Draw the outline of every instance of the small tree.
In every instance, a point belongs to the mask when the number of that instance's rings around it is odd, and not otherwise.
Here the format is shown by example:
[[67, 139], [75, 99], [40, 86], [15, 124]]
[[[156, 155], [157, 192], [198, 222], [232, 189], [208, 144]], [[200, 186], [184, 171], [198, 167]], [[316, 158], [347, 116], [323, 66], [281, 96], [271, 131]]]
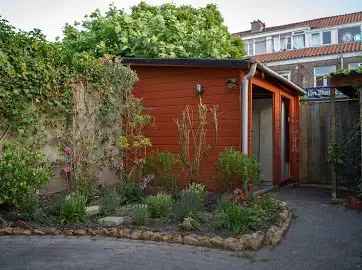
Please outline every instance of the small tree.
[[[199, 176], [201, 163], [211, 148], [217, 144], [218, 136], [218, 115], [217, 106], [210, 108], [205, 104], [202, 103], [202, 99], [200, 98], [196, 113], [191, 106], [187, 105], [183, 111], [180, 118], [176, 120], [178, 131], [178, 142], [180, 146], [180, 159], [187, 171], [188, 177], [191, 182], [197, 181]], [[208, 143], [206, 139], [210, 126], [214, 136], [214, 141], [212, 145]], [[212, 119], [209, 119], [210, 115]]]

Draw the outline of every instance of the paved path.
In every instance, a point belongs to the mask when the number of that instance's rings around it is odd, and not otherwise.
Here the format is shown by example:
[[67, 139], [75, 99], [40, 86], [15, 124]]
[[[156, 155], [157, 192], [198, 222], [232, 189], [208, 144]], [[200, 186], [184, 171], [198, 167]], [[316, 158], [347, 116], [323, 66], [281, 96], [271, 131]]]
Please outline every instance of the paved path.
[[297, 217], [282, 243], [277, 247], [273, 249], [266, 248], [256, 253], [237, 253], [185, 246], [160, 243], [100, 238], [34, 237], [0, 237], [0, 269], [29, 269], [33, 270], [50, 269], [100, 269], [104, 270], [121, 269], [129, 270], [138, 269], [158, 270], [167, 269], [204, 269], [208, 270], [219, 269], [237, 269], [298, 270], [302, 269], [309, 270], [355, 270], [362, 269], [362, 214], [342, 207], [334, 206], [328, 203], [328, 195], [314, 190], [285, 188], [277, 196], [289, 202], [290, 206], [295, 209]]

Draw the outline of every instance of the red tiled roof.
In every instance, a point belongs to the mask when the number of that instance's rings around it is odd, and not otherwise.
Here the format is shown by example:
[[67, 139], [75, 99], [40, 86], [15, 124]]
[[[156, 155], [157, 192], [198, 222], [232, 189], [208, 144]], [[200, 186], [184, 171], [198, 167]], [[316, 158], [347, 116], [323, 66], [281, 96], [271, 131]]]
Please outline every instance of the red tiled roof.
[[255, 56], [256, 59], [261, 62], [267, 62], [280, 61], [301, 58], [319, 56], [347, 53], [358, 52], [362, 52], [362, 42], [352, 42], [348, 43], [336, 44], [327, 46], [307, 48], [295, 50], [264, 54]]
[[[288, 24], [278, 26], [268, 27], [264, 29], [263, 33], [283, 30], [290, 28], [293, 28], [307, 26], [313, 29], [329, 27], [362, 21], [362, 11], [348, 14], [319, 18], [300, 22]], [[239, 36], [244, 37], [250, 34], [254, 34], [249, 29], [248, 31], [244, 31], [233, 34]], [[261, 33], [260, 31], [256, 33]]]

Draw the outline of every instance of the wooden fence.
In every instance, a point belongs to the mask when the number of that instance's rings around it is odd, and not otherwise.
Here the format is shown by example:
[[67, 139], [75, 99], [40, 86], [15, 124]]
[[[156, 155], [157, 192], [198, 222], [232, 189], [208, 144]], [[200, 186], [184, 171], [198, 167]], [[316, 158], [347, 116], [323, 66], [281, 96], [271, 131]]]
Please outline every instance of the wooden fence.
[[[301, 105], [301, 120], [300, 125], [301, 129], [300, 146], [300, 183], [317, 184], [330, 184], [330, 168], [328, 162], [328, 146], [330, 137], [330, 114], [329, 110], [330, 104], [328, 100], [322, 101], [303, 101]], [[336, 102], [336, 140], [337, 144], [343, 144], [348, 136], [358, 127], [359, 117], [359, 105], [358, 101], [350, 100], [341, 100]]]

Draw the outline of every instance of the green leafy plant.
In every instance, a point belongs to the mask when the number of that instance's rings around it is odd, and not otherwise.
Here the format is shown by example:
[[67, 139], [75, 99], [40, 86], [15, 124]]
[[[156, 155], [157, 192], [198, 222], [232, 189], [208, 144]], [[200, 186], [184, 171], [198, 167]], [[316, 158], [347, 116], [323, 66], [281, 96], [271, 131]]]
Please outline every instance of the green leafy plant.
[[199, 193], [191, 191], [183, 190], [180, 194], [173, 208], [173, 214], [175, 219], [179, 221], [181, 221], [185, 219], [185, 218], [189, 216], [193, 217], [197, 219], [199, 215], [199, 213], [203, 210], [204, 206], [204, 203], [202, 198]]
[[113, 214], [118, 207], [120, 207], [121, 202], [121, 198], [118, 192], [114, 191], [116, 190], [110, 189], [112, 190], [107, 190], [103, 193], [101, 201], [101, 213], [104, 215], [109, 215]]
[[18, 207], [26, 198], [35, 194], [41, 186], [47, 183], [51, 175], [51, 169], [49, 164], [41, 153], [34, 151], [30, 147], [13, 143], [6, 143], [4, 146], [3, 152], [0, 157], [0, 203], [5, 203], [12, 204]]
[[80, 193], [69, 193], [65, 198], [60, 207], [59, 217], [60, 221], [63, 224], [76, 223], [81, 223], [85, 221], [86, 215], [86, 209], [87, 197]]
[[201, 226], [200, 222], [194, 218], [192, 217], [185, 217], [182, 223], [179, 224], [179, 228], [182, 230], [187, 231], [199, 230]]
[[232, 148], [229, 148], [220, 153], [217, 163], [217, 167], [220, 177], [220, 179], [223, 183], [225, 189], [229, 189], [238, 184], [242, 184], [243, 190], [247, 195], [248, 191], [248, 184], [250, 183], [254, 184], [258, 182], [260, 178], [260, 167], [255, 158], [251, 158]]
[[263, 229], [266, 228], [276, 221], [277, 219], [280, 207], [277, 201], [267, 196], [265, 197], [259, 198], [249, 202], [248, 204], [242, 206], [234, 202], [232, 202], [222, 199], [219, 201], [214, 217], [214, 224], [215, 228], [220, 229], [236, 234], [253, 230]]
[[179, 161], [176, 155], [169, 152], [156, 152], [146, 157], [143, 168], [143, 175], [151, 175], [154, 177], [153, 184], [154, 186], [159, 187], [166, 192], [176, 193], [177, 189], [177, 170], [179, 165]]
[[132, 181], [127, 181], [122, 183], [118, 186], [117, 191], [119, 193], [121, 206], [122, 205], [135, 203], [139, 203], [143, 202], [144, 198], [144, 194], [142, 189], [141, 188], [136, 182]]
[[90, 52], [98, 57], [107, 54], [134, 57], [151, 57], [216, 58], [240, 58], [245, 55], [242, 41], [238, 38], [231, 35], [224, 24], [222, 16], [215, 5], [210, 4], [203, 8], [194, 8], [190, 6], [182, 6], [178, 7], [170, 3], [159, 6], [152, 6], [142, 2], [132, 8], [129, 14], [113, 6], [104, 14], [97, 10], [91, 14], [79, 25], [66, 25], [64, 32], [64, 43], [67, 49], [73, 52]]
[[145, 204], [137, 204], [132, 206], [132, 216], [135, 224], [141, 226], [145, 224], [146, 219], [148, 216], [148, 206]]
[[206, 198], [207, 193], [206, 186], [204, 184], [198, 183], [192, 183], [188, 185], [185, 191], [188, 192], [194, 193], [199, 197], [201, 202], [204, 203]]
[[149, 213], [152, 218], [158, 218], [167, 217], [170, 213], [172, 209], [174, 202], [171, 196], [163, 193], [159, 193], [156, 195], [147, 197], [145, 201], [147, 205]]

